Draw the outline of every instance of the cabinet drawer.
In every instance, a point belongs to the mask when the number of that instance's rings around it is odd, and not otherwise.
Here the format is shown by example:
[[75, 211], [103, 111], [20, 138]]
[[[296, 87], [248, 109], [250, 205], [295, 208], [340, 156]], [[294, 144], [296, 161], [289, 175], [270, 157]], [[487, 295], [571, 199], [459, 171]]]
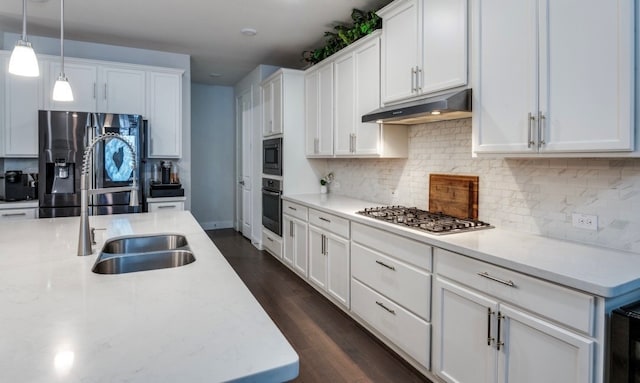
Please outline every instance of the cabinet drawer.
[[423, 243], [365, 225], [353, 222], [352, 225], [352, 240], [365, 246], [403, 261], [411, 264], [428, 271], [432, 271], [432, 247]]
[[351, 264], [352, 276], [425, 320], [430, 321], [431, 275], [425, 271], [352, 242], [351, 247]]
[[37, 218], [37, 208], [29, 208], [25, 209], [4, 209], [0, 210], [0, 222], [7, 222], [12, 220], [16, 220], [31, 219]]
[[327, 213], [312, 209], [309, 209], [309, 223], [310, 223], [317, 227], [325, 229], [343, 237], [348, 239], [350, 235], [349, 230], [349, 220]]
[[262, 233], [263, 243], [263, 247], [270, 253], [278, 258], [282, 258], [283, 248], [282, 238], [274, 234], [270, 231], [263, 228]]
[[309, 209], [305, 206], [289, 201], [283, 200], [283, 214], [287, 214], [291, 216], [295, 217], [304, 221], [308, 221], [308, 211]]
[[173, 201], [171, 202], [160, 202], [148, 203], [148, 211], [151, 212], [174, 211], [180, 211], [184, 210], [184, 201]]
[[435, 267], [437, 274], [444, 276], [493, 296], [501, 300], [521, 307], [531, 312], [553, 320], [589, 335], [594, 335], [594, 314], [595, 297], [558, 285], [528, 276], [523, 274], [448, 251], [435, 248]]
[[419, 318], [356, 280], [352, 279], [352, 289], [351, 310], [405, 352], [428, 369], [430, 368], [430, 325]]

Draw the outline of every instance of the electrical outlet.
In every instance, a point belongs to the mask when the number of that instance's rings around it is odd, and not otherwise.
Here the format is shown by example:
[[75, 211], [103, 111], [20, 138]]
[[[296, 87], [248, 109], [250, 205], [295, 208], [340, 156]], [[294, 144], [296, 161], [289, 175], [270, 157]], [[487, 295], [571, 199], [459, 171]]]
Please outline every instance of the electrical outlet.
[[591, 215], [576, 213], [572, 213], [572, 219], [573, 227], [583, 229], [595, 231], [599, 230], [598, 229], [598, 215]]

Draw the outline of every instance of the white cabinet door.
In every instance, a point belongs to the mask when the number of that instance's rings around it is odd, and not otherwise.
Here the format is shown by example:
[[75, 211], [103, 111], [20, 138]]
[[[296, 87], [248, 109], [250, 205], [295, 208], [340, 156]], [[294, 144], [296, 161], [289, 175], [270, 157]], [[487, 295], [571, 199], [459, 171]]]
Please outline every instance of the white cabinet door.
[[283, 239], [283, 258], [284, 262], [292, 266], [296, 250], [296, 242], [295, 235], [293, 227], [293, 222], [292, 217], [287, 215], [283, 215], [283, 231], [282, 235]]
[[334, 124], [333, 119], [334, 114], [333, 109], [333, 62], [327, 62], [318, 66], [309, 72], [305, 73], [305, 98], [306, 152], [307, 156], [333, 156], [333, 128]]
[[[38, 110], [43, 108], [43, 83], [42, 76], [35, 78], [25, 77], [7, 74], [5, 78], [5, 90], [4, 153], [5, 157], [38, 157]], [[8, 58], [6, 64], [8, 68]], [[43, 64], [40, 64], [41, 69]]]
[[271, 129], [271, 134], [283, 134], [284, 131], [283, 126], [283, 75], [281, 75], [272, 80], [271, 84], [272, 92], [272, 119], [273, 123]]
[[354, 60], [353, 54], [347, 54], [336, 59], [334, 63], [335, 89], [335, 144], [334, 151], [336, 155], [350, 155], [354, 153], [353, 143], [353, 139], [356, 116], [355, 113], [356, 90]]
[[97, 93], [97, 66], [92, 64], [85, 64], [69, 60], [65, 60], [65, 73], [67, 77], [73, 93], [74, 100], [69, 102], [54, 101], [51, 99], [54, 86], [60, 72], [60, 62], [55, 61], [50, 63], [50, 70], [47, 91], [45, 98], [48, 102], [48, 109], [55, 110], [85, 112], [95, 112], [97, 105], [96, 101]]
[[148, 211], [151, 212], [175, 211], [184, 211], [184, 199], [179, 200], [171, 201], [165, 200], [162, 202], [148, 202], [147, 207], [148, 205]]
[[308, 275], [307, 268], [308, 270], [308, 225], [306, 222], [293, 218], [292, 221], [292, 227], [295, 241], [294, 246], [294, 250], [293, 265], [295, 270], [304, 276]]
[[149, 127], [149, 158], [180, 158], [182, 146], [182, 72], [147, 72], [147, 115]]
[[529, 113], [537, 113], [537, 47], [536, 0], [526, 0], [515, 2], [507, 0], [485, 0], [474, 2], [475, 48], [475, 70], [473, 90], [473, 123], [476, 134], [474, 148], [476, 152], [500, 152], [521, 153], [532, 152], [536, 149], [529, 144], [533, 122], [528, 117]]
[[496, 381], [495, 336], [496, 315], [498, 305], [496, 301], [472, 291], [437, 277], [434, 289], [434, 300], [436, 304], [434, 309], [433, 364], [433, 371], [445, 381], [453, 383], [492, 383]]
[[589, 383], [593, 381], [592, 361], [594, 353], [594, 341], [577, 335], [505, 304], [500, 304], [499, 311], [502, 317], [500, 340], [504, 343], [498, 356], [498, 383], [527, 383], [550, 382], [577, 383]]
[[369, 43], [360, 47], [354, 52], [355, 74], [355, 114], [354, 143], [353, 143], [355, 154], [360, 155], [376, 155], [381, 154], [381, 140], [380, 127], [375, 123], [362, 123], [361, 116], [380, 107], [380, 39], [377, 38]]
[[326, 253], [328, 262], [327, 266], [328, 270], [327, 287], [327, 291], [341, 303], [349, 309], [349, 296], [350, 270], [349, 267], [350, 262], [349, 255], [349, 241], [331, 233], [325, 233], [325, 237]]
[[309, 280], [323, 289], [326, 289], [327, 281], [327, 257], [325, 254], [325, 238], [323, 231], [311, 225], [308, 226], [309, 240]]
[[[546, 118], [540, 121], [541, 152], [576, 151], [633, 151], [634, 110], [633, 105], [634, 82], [633, 78], [634, 62], [634, 0], [614, 0], [606, 2], [591, 0], [581, 1], [578, 8], [573, 0], [545, 0], [540, 2], [540, 109]], [[595, 52], [593, 46], [599, 47]]]
[[263, 136], [267, 136], [271, 135], [273, 123], [273, 91], [271, 83], [267, 83], [262, 86], [262, 124]]
[[383, 19], [381, 69], [382, 67], [382, 103], [384, 104], [416, 96], [415, 71], [418, 66], [420, 48], [419, 17], [419, 4], [418, 0], [395, 1], [388, 12], [381, 15]]
[[99, 75], [98, 104], [98, 111], [106, 113], [135, 114], [146, 116], [146, 103], [145, 71], [130, 69], [119, 67], [115, 67], [101, 66]]

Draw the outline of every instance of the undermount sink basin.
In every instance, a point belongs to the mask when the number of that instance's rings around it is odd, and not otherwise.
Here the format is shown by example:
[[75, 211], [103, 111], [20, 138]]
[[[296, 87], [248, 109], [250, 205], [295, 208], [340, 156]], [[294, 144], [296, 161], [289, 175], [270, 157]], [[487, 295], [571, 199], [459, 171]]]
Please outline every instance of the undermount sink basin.
[[125, 254], [179, 249], [189, 245], [188, 244], [185, 236], [178, 234], [155, 234], [151, 235], [118, 237], [109, 240], [103, 245], [102, 253], [117, 254]]
[[118, 274], [159, 269], [179, 267], [192, 263], [197, 259], [191, 251], [185, 236], [178, 234], [154, 234], [150, 235], [118, 237], [108, 240], [104, 245], [92, 269], [93, 273], [104, 274]]
[[118, 274], [159, 269], [179, 267], [189, 264], [195, 261], [195, 257], [190, 250], [165, 250], [163, 251], [137, 253], [113, 256], [112, 254], [102, 253], [94, 265], [92, 271], [99, 274]]

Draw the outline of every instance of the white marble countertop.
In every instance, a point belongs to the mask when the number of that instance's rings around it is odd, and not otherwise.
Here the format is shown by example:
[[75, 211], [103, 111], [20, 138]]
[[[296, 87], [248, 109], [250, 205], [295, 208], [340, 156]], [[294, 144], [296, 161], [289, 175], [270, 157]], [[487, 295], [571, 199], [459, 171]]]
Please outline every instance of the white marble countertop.
[[[107, 229], [96, 232], [99, 244], [94, 246], [94, 255], [83, 257], [76, 256], [79, 218], [35, 219], [0, 224], [0, 381], [12, 382], [215, 382], [235, 380], [244, 381], [279, 382], [292, 379], [298, 375], [299, 361], [297, 354], [188, 211], [90, 217], [92, 227]], [[197, 261], [182, 267], [114, 275], [97, 275], [90, 270], [105, 239], [123, 235], [167, 232], [184, 233]]]
[[21, 201], [0, 201], [0, 209], [8, 209], [29, 208], [37, 208], [39, 205], [38, 200], [25, 200]]
[[498, 228], [446, 235], [435, 235], [355, 214], [366, 207], [381, 206], [379, 203], [364, 201], [333, 194], [306, 194], [304, 195], [284, 195], [283, 199], [306, 205], [368, 225], [424, 242], [434, 246], [469, 256], [474, 258], [603, 297], [608, 298], [615, 297], [640, 288], [640, 254], [625, 252], [589, 245], [570, 242], [524, 233], [510, 231]]

